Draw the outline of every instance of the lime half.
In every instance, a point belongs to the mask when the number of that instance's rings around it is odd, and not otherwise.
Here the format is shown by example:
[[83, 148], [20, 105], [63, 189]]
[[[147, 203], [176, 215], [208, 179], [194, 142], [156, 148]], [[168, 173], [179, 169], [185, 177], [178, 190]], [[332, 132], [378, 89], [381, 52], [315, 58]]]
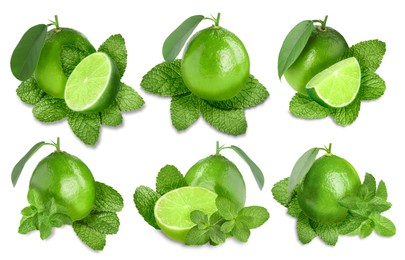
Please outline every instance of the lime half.
[[195, 210], [199, 210], [209, 215], [217, 211], [215, 202], [217, 194], [205, 188], [199, 187], [183, 187], [169, 192], [159, 198], [155, 205], [154, 214], [158, 225], [165, 234], [170, 238], [177, 241], [184, 242], [188, 232], [195, 224], [190, 219], [190, 213]]
[[64, 96], [67, 106], [72, 110], [78, 112], [100, 112], [109, 106], [115, 98], [119, 88], [120, 80], [119, 72], [115, 63], [106, 53], [98, 52], [88, 56], [79, 63], [73, 71], [68, 79], [66, 84]]
[[322, 71], [313, 77], [306, 85], [306, 90], [309, 96], [321, 105], [332, 108], [337, 108], [344, 107], [353, 102], [359, 92], [361, 80], [361, 70], [358, 62], [356, 58], [353, 57], [346, 59], [339, 62]]

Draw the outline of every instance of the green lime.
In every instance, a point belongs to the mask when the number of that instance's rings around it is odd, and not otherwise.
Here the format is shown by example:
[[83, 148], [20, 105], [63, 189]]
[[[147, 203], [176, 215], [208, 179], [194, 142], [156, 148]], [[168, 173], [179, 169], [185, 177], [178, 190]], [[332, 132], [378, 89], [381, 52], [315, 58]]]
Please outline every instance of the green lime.
[[235, 96], [245, 85], [248, 79], [250, 72], [250, 63], [248, 54], [242, 42], [236, 35], [229, 31], [218, 26], [212, 26], [196, 33], [190, 40], [184, 51], [181, 68], [181, 74], [185, 84], [194, 95], [206, 100], [217, 101], [229, 99]]
[[326, 155], [317, 159], [311, 167], [298, 191], [298, 199], [300, 207], [305, 214], [312, 219], [321, 223], [338, 223], [343, 221], [346, 217], [348, 213], [347, 209], [339, 205], [339, 200], [347, 196], [356, 194], [361, 184], [358, 174], [352, 165], [344, 159], [334, 155]]
[[353, 102], [357, 95], [360, 88], [361, 76], [361, 70], [358, 62], [356, 58], [352, 57], [341, 61], [320, 72], [309, 81], [306, 87], [306, 91], [310, 97], [323, 106], [333, 108], [338, 108], [346, 106]]
[[154, 215], [158, 225], [165, 234], [170, 238], [177, 241], [184, 242], [188, 232], [195, 224], [190, 219], [190, 213], [195, 210], [199, 210], [209, 215], [217, 211], [215, 202], [217, 195], [209, 190], [201, 187], [181, 187], [183, 188], [176, 189], [169, 192], [160, 197], [156, 203], [154, 209]]
[[63, 98], [67, 78], [62, 67], [61, 54], [64, 47], [74, 48], [86, 54], [90, 54], [96, 51], [86, 37], [79, 32], [68, 28], [57, 28], [59, 29], [54, 29], [48, 32], [45, 44], [41, 52], [40, 57], [34, 75], [39, 87], [48, 94], [57, 98]]
[[64, 95], [67, 106], [72, 110], [78, 112], [99, 112], [108, 107], [115, 98], [119, 88], [120, 80], [120, 76], [115, 62], [106, 54], [101, 52], [97, 52], [88, 56], [79, 63], [73, 71], [67, 81]]
[[65, 152], [54, 152], [39, 162], [32, 175], [30, 181], [29, 189], [36, 189], [45, 199], [54, 198], [57, 204], [63, 206], [67, 211], [67, 215], [74, 221], [82, 219], [88, 215], [92, 209], [95, 201], [95, 182], [92, 174], [88, 167], [78, 158]]
[[188, 185], [193, 186], [197, 186], [206, 188], [214, 192], [220, 196], [227, 198], [237, 205], [240, 209], [244, 207], [246, 199], [246, 189], [244, 180], [240, 172], [234, 163], [221, 155], [213, 155], [199, 161], [191, 167], [185, 176], [185, 179]]
[[305, 87], [309, 80], [317, 74], [327, 68], [339, 61], [344, 53], [348, 48], [348, 44], [342, 35], [332, 28], [328, 27], [324, 30], [317, 26], [312, 33], [305, 47], [300, 55], [297, 59], [284, 73], [285, 78], [291, 87], [292, 87], [299, 93], [306, 95]]

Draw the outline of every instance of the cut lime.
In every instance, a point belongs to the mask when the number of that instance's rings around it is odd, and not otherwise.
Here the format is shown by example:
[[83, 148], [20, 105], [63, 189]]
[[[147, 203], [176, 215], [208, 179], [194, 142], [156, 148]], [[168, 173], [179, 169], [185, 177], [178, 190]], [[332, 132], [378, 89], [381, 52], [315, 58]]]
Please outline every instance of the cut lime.
[[217, 194], [205, 188], [199, 187], [192, 187], [183, 187], [169, 192], [159, 198], [155, 205], [154, 214], [158, 225], [165, 234], [170, 238], [177, 241], [184, 242], [188, 232], [195, 224], [190, 219], [190, 213], [195, 210], [199, 210], [209, 215], [217, 211], [215, 202]]
[[73, 71], [68, 79], [66, 84], [64, 96], [67, 106], [72, 110], [78, 112], [99, 112], [108, 107], [115, 98], [119, 88], [120, 80], [119, 72], [115, 63], [106, 53], [98, 52], [88, 56], [79, 63]]
[[320, 72], [311, 79], [306, 86], [306, 90], [309, 96], [321, 105], [332, 108], [338, 108], [347, 106], [354, 101], [360, 89], [361, 77], [361, 72], [359, 64], [356, 58], [352, 57], [341, 61]]

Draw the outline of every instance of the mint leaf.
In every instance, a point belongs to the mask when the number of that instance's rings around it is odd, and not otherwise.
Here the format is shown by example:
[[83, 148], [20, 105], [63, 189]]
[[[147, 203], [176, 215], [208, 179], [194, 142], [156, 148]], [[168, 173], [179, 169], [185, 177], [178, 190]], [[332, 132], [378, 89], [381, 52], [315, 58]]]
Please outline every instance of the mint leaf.
[[208, 227], [209, 226], [209, 222], [208, 217], [206, 214], [201, 211], [197, 210], [195, 210], [190, 213], [190, 219], [193, 223], [197, 224], [198, 228], [200, 229], [204, 229]]
[[337, 243], [339, 234], [338, 230], [336, 226], [336, 225], [329, 224], [331, 225], [325, 224], [317, 223], [317, 225], [315, 228], [315, 232], [317, 233], [321, 240], [323, 240], [326, 244], [334, 246]]
[[134, 89], [123, 83], [120, 83], [119, 91], [118, 91], [116, 99], [115, 99], [119, 108], [122, 112], [129, 112], [140, 108], [144, 105], [144, 101], [143, 99]]
[[375, 230], [379, 235], [384, 236], [391, 236], [395, 235], [396, 231], [396, 227], [395, 227], [394, 223], [387, 218], [377, 213], [374, 213], [370, 215], [370, 219], [372, 219], [374, 223], [375, 227], [374, 225]]
[[231, 235], [235, 237], [238, 240], [242, 242], [247, 242], [250, 236], [250, 231], [248, 227], [242, 222], [236, 221], [233, 229], [232, 230]]
[[71, 46], [65, 46], [67, 45], [63, 46], [60, 54], [62, 69], [67, 78], [68, 78], [75, 68], [84, 58], [90, 54], [78, 48]]
[[299, 93], [296, 93], [292, 99], [291, 100], [289, 106], [289, 110], [293, 116], [306, 119], [319, 119], [327, 117], [329, 114], [329, 110], [326, 108], [320, 105], [316, 102], [310, 98]]
[[298, 237], [301, 243], [306, 244], [307, 244], [313, 240], [317, 235], [311, 225], [308, 217], [302, 212], [301, 212], [298, 217], [297, 224], [296, 228], [297, 230]]
[[268, 211], [264, 207], [256, 206], [250, 206], [242, 209], [240, 211], [238, 215], [237, 220], [241, 218], [241, 217], [246, 219], [250, 220], [243, 223], [250, 229], [258, 228], [262, 225], [269, 219], [270, 215]]
[[214, 225], [214, 226], [210, 228], [210, 230], [209, 234], [211, 242], [217, 245], [224, 243], [227, 237], [226, 236], [224, 232], [222, 231], [220, 226], [218, 225]]
[[111, 126], [115, 127], [121, 125], [123, 120], [123, 118], [121, 114], [121, 112], [116, 102], [113, 102], [112, 104], [101, 112], [101, 121], [103, 125]]
[[201, 100], [200, 105], [200, 110], [204, 119], [212, 126], [216, 129], [227, 134], [233, 135], [237, 136], [246, 133], [247, 128], [247, 124], [244, 111], [243, 109], [229, 110], [221, 110], [214, 107], [207, 102], [208, 101]]
[[147, 223], [156, 229], [160, 229], [156, 222], [154, 215], [154, 208], [155, 204], [159, 198], [160, 196], [159, 194], [148, 187], [144, 186], [140, 186], [135, 190], [134, 197], [134, 202], [139, 213], [144, 219]]
[[289, 178], [286, 178], [276, 183], [273, 187], [271, 191], [274, 199], [279, 203], [284, 206], [287, 207], [290, 199], [289, 197], [288, 190]]
[[70, 217], [64, 214], [59, 213], [55, 213], [50, 216], [49, 220], [52, 227], [61, 227], [64, 225], [68, 225], [72, 224], [72, 221]]
[[188, 89], [185, 85], [181, 76], [181, 60], [176, 60], [170, 63], [163, 62], [159, 64], [150, 70], [143, 78], [140, 84], [145, 90], [154, 94], [162, 96], [175, 96], [184, 94], [189, 93]]
[[359, 208], [359, 205], [364, 204], [364, 203], [361, 198], [358, 197], [354, 195], [349, 196], [343, 197], [340, 201], [339, 199], [339, 204], [343, 207], [344, 207], [350, 210], [355, 210]]
[[47, 239], [51, 234], [52, 232], [52, 228], [48, 222], [48, 220], [40, 220], [39, 222], [39, 226], [40, 238], [43, 240]]
[[379, 197], [375, 197], [368, 201], [368, 207], [371, 213], [372, 212], [377, 212], [381, 213], [386, 211], [390, 209], [392, 205], [392, 204], [386, 201], [386, 200]]
[[46, 94], [45, 93], [42, 89], [40, 89], [34, 77], [32, 77], [27, 80], [22, 82], [18, 87], [16, 91], [17, 95], [20, 99], [23, 102], [30, 105], [34, 105], [40, 101]]
[[297, 218], [298, 218], [300, 214], [302, 211], [299, 204], [297, 195], [296, 197], [295, 195], [291, 200], [288, 206], [288, 210], [287, 213], [291, 216]]
[[374, 223], [370, 219], [366, 219], [361, 225], [359, 229], [359, 234], [361, 238], [365, 238], [372, 234], [371, 233], [374, 229]]
[[156, 191], [160, 194], [162, 195], [168, 192], [181, 187], [187, 186], [187, 184], [184, 178], [184, 177], [176, 167], [172, 165], [166, 165], [165, 167], [161, 168], [156, 178]]
[[121, 77], [123, 76], [126, 69], [127, 63], [127, 51], [124, 38], [119, 34], [118, 34], [110, 36], [99, 48], [98, 51], [106, 53], [116, 64]]
[[170, 110], [172, 125], [179, 131], [187, 129], [189, 127], [200, 117], [201, 113], [199, 109], [199, 98], [191, 94], [187, 94], [183, 95], [172, 97], [171, 103]]
[[376, 193], [376, 181], [374, 177], [371, 174], [367, 173], [366, 174], [364, 180], [358, 191], [358, 196], [364, 200], [367, 201], [371, 200], [375, 195]]
[[363, 73], [361, 81], [361, 86], [359, 95], [361, 100], [372, 100], [380, 98], [385, 93], [386, 87], [385, 81], [378, 75], [375, 73], [365, 72], [367, 73]]
[[222, 225], [225, 221], [225, 220], [221, 215], [219, 212], [220, 211], [217, 211], [213, 213], [209, 218], [209, 222], [211, 226], [218, 225]]
[[235, 225], [235, 220], [232, 220], [224, 222], [221, 226], [221, 231], [227, 234], [231, 232], [233, 229]]
[[26, 217], [30, 217], [35, 215], [37, 212], [37, 210], [35, 206], [30, 205], [30, 206], [25, 207], [22, 211], [21, 209], [21, 214]]
[[70, 112], [67, 116], [68, 123], [71, 129], [75, 135], [87, 145], [95, 145], [98, 140], [100, 131], [101, 123], [100, 115], [98, 113], [88, 114], [78, 113], [74, 112]]
[[84, 223], [91, 228], [102, 234], [115, 234], [118, 232], [120, 223], [119, 219], [116, 213], [108, 212], [93, 212], [85, 218], [80, 221]]
[[20, 227], [19, 225], [18, 233], [22, 234], [26, 234], [35, 230], [38, 230], [38, 218], [36, 213], [32, 216], [28, 216], [30, 217], [23, 216], [20, 222]]
[[95, 197], [96, 197], [95, 202], [93, 207], [93, 211], [102, 212], [111, 212], [113, 213], [121, 211], [124, 205], [122, 196], [114, 189], [111, 187], [105, 184], [100, 182], [96, 182], [96, 186]]
[[209, 228], [205, 229], [200, 229], [196, 226], [195, 225], [187, 234], [185, 240], [185, 244], [188, 245], [203, 245], [210, 241], [210, 230]]
[[263, 103], [269, 96], [269, 94], [265, 87], [252, 75], [250, 75], [246, 84], [240, 92], [234, 97], [230, 99], [223, 101], [209, 101], [210, 104], [215, 107], [223, 110], [240, 109], [253, 107]]
[[27, 196], [27, 199], [29, 203], [37, 209], [37, 211], [43, 211], [46, 205], [46, 202], [37, 189], [29, 189]]
[[377, 192], [376, 190], [376, 194], [375, 196], [380, 198], [384, 200], [387, 200], [388, 196], [387, 190], [385, 182], [381, 180], [378, 185]]
[[340, 125], [345, 126], [352, 124], [357, 118], [359, 114], [361, 102], [359, 98], [357, 97], [352, 103], [347, 106], [340, 108], [334, 109], [330, 109], [330, 113], [335, 122]]
[[94, 250], [103, 250], [104, 247], [106, 243], [106, 235], [99, 232], [86, 225], [86, 224], [80, 221], [76, 221], [74, 222], [73, 222], [72, 226], [76, 234], [79, 238], [81, 241]]
[[238, 215], [238, 210], [239, 212], [237, 205], [233, 203], [228, 199], [224, 197], [219, 197], [219, 195], [216, 199], [216, 206], [221, 217], [222, 217], [226, 220], [231, 220], [235, 219]]
[[349, 213], [343, 222], [338, 225], [338, 230], [339, 234], [345, 235], [352, 234], [357, 230], [358, 230], [364, 221], [367, 220], [366, 218], [361, 216], [352, 214], [349, 211]]
[[366, 71], [375, 72], [381, 64], [383, 57], [386, 51], [386, 44], [379, 40], [371, 40], [367, 41], [364, 41], [356, 44], [349, 48], [344, 55], [343, 58], [355, 57], [358, 61], [363, 72]]
[[68, 112], [68, 108], [65, 103], [63, 99], [60, 99], [49, 96], [45, 96], [45, 97], [35, 104], [32, 111], [35, 118], [42, 122], [53, 122], [61, 120], [67, 116]]

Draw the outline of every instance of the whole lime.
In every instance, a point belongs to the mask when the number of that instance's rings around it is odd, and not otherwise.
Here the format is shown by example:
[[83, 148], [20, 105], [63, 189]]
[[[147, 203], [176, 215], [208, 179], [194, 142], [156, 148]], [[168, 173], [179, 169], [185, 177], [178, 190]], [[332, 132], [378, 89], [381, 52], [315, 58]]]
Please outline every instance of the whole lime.
[[348, 44], [342, 35], [337, 31], [329, 27], [322, 29], [319, 25], [313, 31], [307, 43], [299, 57], [296, 60], [284, 73], [285, 78], [291, 87], [301, 94], [307, 95], [305, 88], [306, 84], [317, 74], [327, 68], [339, 61], [344, 53], [348, 48]]
[[62, 65], [62, 52], [65, 47], [70, 49], [71, 51], [74, 49], [81, 52], [86, 55], [92, 54], [96, 50], [87, 39], [86, 37], [79, 32], [75, 30], [67, 28], [57, 28], [59, 29], [54, 29], [48, 32], [45, 43], [40, 56], [34, 75], [39, 87], [48, 94], [57, 98], [63, 98], [67, 78]]
[[311, 167], [298, 191], [298, 199], [300, 207], [305, 214], [312, 219], [321, 223], [338, 223], [343, 221], [346, 217], [348, 213], [347, 209], [339, 205], [339, 200], [347, 196], [356, 194], [361, 184], [358, 174], [352, 165], [344, 159], [334, 155], [326, 155], [317, 159]]
[[30, 179], [30, 189], [36, 189], [44, 199], [54, 198], [57, 204], [64, 207], [67, 211], [66, 214], [74, 221], [82, 219], [88, 215], [92, 209], [95, 201], [95, 182], [92, 174], [88, 167], [78, 158], [65, 152], [59, 152], [57, 151], [42, 159], [36, 167]]
[[246, 199], [246, 189], [244, 180], [240, 172], [234, 163], [221, 155], [213, 155], [199, 161], [191, 167], [185, 176], [185, 179], [188, 185], [193, 186], [197, 186], [206, 188], [214, 192], [220, 196], [227, 198], [234, 203], [240, 208], [244, 207]]
[[247, 82], [250, 72], [250, 62], [248, 54], [245, 47], [240, 39], [233, 33], [219, 26], [213, 26], [198, 32], [191, 38], [186, 47], [183, 56], [181, 67], [181, 74], [185, 84], [194, 95], [206, 100], [217, 101], [229, 99], [237, 95]]

